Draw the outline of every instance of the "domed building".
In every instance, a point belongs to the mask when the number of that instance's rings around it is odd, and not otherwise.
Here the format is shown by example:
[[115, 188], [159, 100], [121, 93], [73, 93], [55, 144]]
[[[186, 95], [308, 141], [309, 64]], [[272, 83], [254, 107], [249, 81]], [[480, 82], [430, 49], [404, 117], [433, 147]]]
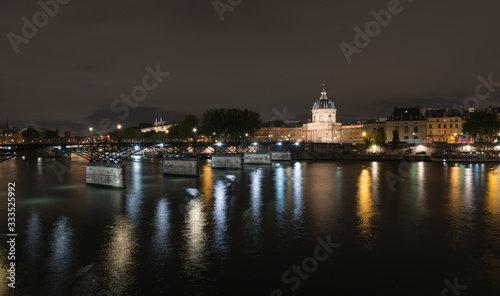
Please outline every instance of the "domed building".
[[328, 99], [326, 90], [323, 88], [320, 99], [313, 104], [312, 111], [312, 122], [307, 124], [306, 125], [306, 141], [313, 142], [334, 143], [338, 143], [340, 139], [340, 128], [341, 124], [336, 122], [336, 116], [337, 110], [333, 102]]

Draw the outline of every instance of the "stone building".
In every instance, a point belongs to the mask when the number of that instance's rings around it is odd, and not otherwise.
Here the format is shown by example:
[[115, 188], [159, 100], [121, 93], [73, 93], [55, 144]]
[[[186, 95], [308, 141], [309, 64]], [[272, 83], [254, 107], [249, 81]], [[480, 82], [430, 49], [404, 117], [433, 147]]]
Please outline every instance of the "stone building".
[[428, 142], [445, 142], [449, 143], [466, 142], [468, 141], [470, 137], [462, 134], [463, 122], [462, 114], [455, 110], [449, 111], [447, 108], [443, 109], [430, 108], [426, 110], [427, 124], [427, 136], [426, 138]]
[[312, 111], [312, 122], [305, 125], [305, 140], [309, 142], [332, 143], [337, 143], [341, 142], [340, 137], [340, 130], [341, 124], [336, 122], [336, 116], [337, 110], [333, 102], [327, 98], [326, 90], [323, 88], [320, 99], [313, 104]]
[[296, 121], [272, 121], [270, 122], [264, 122], [261, 127], [254, 135], [254, 140], [259, 142], [263, 142], [286, 141], [305, 141], [305, 134], [302, 122]]
[[419, 107], [415, 107], [401, 108], [395, 107], [392, 114], [387, 118], [385, 129], [387, 141], [391, 142], [393, 138], [393, 131], [397, 129], [399, 132], [399, 138], [401, 142], [414, 143], [423, 143], [427, 136], [427, 120], [425, 115]]

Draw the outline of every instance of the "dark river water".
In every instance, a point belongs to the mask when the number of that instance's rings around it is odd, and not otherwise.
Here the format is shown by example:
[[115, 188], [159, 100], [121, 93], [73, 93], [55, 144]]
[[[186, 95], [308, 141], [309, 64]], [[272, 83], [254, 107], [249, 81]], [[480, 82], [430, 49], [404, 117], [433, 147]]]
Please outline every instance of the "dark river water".
[[[243, 171], [211, 169], [209, 160], [203, 164], [200, 178], [162, 176], [161, 160], [136, 157], [126, 162], [126, 189], [110, 189], [85, 185], [85, 161], [75, 156], [68, 168], [64, 162], [51, 159], [13, 159], [0, 163], [1, 197], [0, 216], [3, 234], [7, 232], [7, 182], [16, 182], [16, 295], [465, 295], [500, 295], [500, 164], [465, 164], [378, 162], [293, 162], [261, 166], [245, 166]], [[7, 287], [6, 271], [9, 267], [7, 239], [3, 238], [0, 248], [0, 269], [4, 272], [0, 282], [0, 295], [11, 295], [14, 290]]]

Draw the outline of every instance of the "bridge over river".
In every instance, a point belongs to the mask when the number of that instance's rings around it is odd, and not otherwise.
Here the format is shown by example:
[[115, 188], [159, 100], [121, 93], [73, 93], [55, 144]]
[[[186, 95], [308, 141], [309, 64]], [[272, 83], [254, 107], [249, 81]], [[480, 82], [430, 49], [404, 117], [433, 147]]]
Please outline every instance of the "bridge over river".
[[173, 142], [131, 142], [121, 141], [119, 142], [94, 142], [73, 144], [69, 143], [29, 143], [0, 145], [0, 163], [14, 157], [28, 155], [34, 152], [48, 152], [56, 158], [67, 158], [72, 152], [88, 160], [86, 183], [90, 184], [121, 188], [125, 188], [124, 160], [134, 155], [146, 153], [151, 156], [163, 157], [163, 175], [170, 175], [199, 176], [200, 158], [211, 158], [212, 168], [229, 169], [242, 169], [245, 164], [255, 164], [268, 165], [275, 161], [288, 161], [292, 159], [292, 153], [299, 153], [303, 148], [301, 143], [295, 142]]

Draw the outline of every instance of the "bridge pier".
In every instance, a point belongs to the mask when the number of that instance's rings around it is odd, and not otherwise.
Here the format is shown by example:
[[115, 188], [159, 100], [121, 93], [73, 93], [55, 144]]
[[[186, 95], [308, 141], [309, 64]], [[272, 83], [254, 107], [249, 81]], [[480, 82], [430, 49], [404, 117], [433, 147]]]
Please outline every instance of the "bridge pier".
[[286, 151], [284, 152], [271, 152], [271, 157], [272, 161], [290, 161], [292, 160], [291, 156], [291, 152], [290, 151]]
[[163, 162], [163, 175], [172, 175], [193, 176], [200, 176], [200, 170], [199, 159], [195, 158], [165, 158]]
[[87, 164], [86, 169], [86, 184], [99, 185], [108, 187], [119, 188], [125, 188], [125, 166], [122, 164], [98, 163], [95, 162]]
[[267, 152], [269, 153], [245, 153], [244, 156], [244, 163], [247, 164], [271, 164], [271, 153]]
[[212, 168], [236, 169], [240, 170], [243, 169], [243, 161], [241, 155], [242, 154], [213, 154], [211, 160]]

